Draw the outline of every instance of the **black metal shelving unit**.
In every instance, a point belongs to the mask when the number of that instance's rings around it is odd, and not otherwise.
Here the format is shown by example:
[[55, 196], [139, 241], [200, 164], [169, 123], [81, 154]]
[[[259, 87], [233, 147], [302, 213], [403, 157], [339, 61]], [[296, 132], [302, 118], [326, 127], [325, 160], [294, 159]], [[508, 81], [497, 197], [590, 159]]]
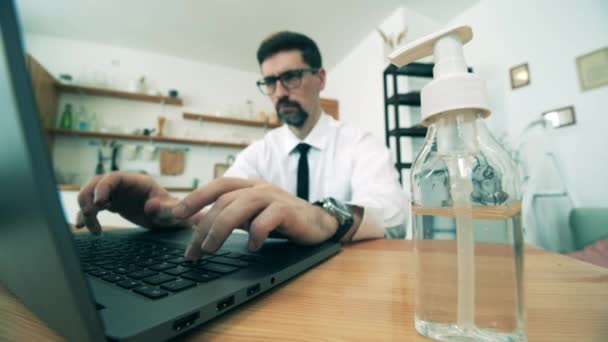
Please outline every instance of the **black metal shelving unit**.
[[[395, 144], [395, 151], [396, 155], [395, 162], [395, 166], [399, 174], [399, 179], [402, 183], [402, 170], [411, 168], [413, 161], [403, 161], [401, 157], [401, 138], [418, 138], [425, 137], [427, 132], [427, 128], [418, 125], [410, 127], [401, 127], [399, 115], [401, 106], [420, 107], [420, 91], [414, 91], [406, 93], [400, 93], [398, 87], [398, 78], [401, 76], [408, 76], [429, 78], [433, 78], [433, 69], [434, 65], [431, 63], [412, 63], [400, 68], [390, 64], [383, 72], [385, 113], [385, 134], [386, 144], [389, 149], [391, 148], [391, 137]], [[393, 127], [391, 127], [389, 118], [391, 105], [393, 109], [394, 118], [393, 123]], [[389, 83], [392, 88], [392, 94], [389, 98]]]
[[[420, 95], [420, 91], [412, 91], [405, 93], [400, 93], [398, 87], [398, 77], [403, 76], [410, 77], [433, 78], [434, 63], [425, 63], [415, 62], [399, 68], [392, 64], [385, 68], [383, 73], [385, 121], [385, 134], [386, 144], [389, 149], [391, 148], [391, 137], [395, 144], [395, 166], [399, 174], [399, 179], [402, 183], [402, 169], [411, 169], [413, 161], [404, 161], [401, 157], [401, 138], [425, 138], [428, 128], [418, 125], [410, 127], [401, 127], [399, 115], [401, 106], [420, 107], [421, 103]], [[391, 105], [393, 108], [393, 127], [390, 127], [389, 118]], [[389, 83], [392, 87], [392, 94], [389, 98]], [[467, 72], [472, 73], [473, 69], [469, 67]]]

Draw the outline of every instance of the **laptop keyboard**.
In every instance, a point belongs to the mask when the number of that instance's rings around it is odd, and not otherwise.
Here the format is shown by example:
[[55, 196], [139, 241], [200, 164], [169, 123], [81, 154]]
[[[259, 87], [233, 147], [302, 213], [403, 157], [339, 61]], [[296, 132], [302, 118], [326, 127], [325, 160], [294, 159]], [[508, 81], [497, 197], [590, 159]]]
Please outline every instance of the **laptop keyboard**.
[[123, 289], [153, 299], [160, 299], [194, 287], [200, 284], [216, 280], [226, 275], [231, 274], [261, 261], [258, 256], [250, 254], [243, 254], [222, 250], [194, 261], [187, 261], [183, 256], [186, 249], [158, 241], [154, 241], [99, 237], [84, 234], [75, 236], [76, 245], [80, 256], [83, 271], [92, 276]]

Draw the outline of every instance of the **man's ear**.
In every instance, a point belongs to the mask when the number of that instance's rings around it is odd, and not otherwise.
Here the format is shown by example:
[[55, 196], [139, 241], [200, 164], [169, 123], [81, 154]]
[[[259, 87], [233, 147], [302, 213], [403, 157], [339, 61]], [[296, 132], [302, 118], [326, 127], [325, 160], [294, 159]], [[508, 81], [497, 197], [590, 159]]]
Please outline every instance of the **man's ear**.
[[324, 90], [326, 79], [326, 72], [324, 68], [320, 68], [317, 73], [320, 81], [320, 91]]

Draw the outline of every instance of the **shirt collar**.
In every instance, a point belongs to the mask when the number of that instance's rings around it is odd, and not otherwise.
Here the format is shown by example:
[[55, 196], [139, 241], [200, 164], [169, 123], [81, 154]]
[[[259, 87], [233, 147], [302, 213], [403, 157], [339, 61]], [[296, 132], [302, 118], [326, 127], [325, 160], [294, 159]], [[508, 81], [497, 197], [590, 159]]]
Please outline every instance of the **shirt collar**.
[[293, 152], [298, 144], [303, 143], [309, 144], [313, 149], [322, 150], [325, 148], [327, 141], [327, 131], [331, 123], [331, 120], [325, 112], [321, 112], [319, 119], [309, 134], [302, 141], [289, 129], [287, 125], [283, 125], [282, 129], [285, 143], [285, 153], [289, 154]]

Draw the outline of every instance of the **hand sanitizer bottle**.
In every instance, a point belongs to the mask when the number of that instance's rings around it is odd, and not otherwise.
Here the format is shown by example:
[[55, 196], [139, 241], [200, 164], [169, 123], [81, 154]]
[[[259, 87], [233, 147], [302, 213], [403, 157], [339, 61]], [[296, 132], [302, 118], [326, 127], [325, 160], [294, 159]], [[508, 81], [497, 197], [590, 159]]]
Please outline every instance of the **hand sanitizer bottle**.
[[463, 53], [463, 45], [471, 40], [473, 36], [470, 26], [462, 26], [445, 30], [420, 39], [389, 55], [392, 63], [400, 67], [418, 59], [435, 54], [434, 79], [421, 90], [422, 124], [429, 127], [424, 144], [411, 169], [411, 190], [416, 266], [415, 325], [419, 334], [442, 341], [526, 341], [523, 313], [523, 242], [521, 220], [521, 193], [515, 165], [505, 150], [499, 145], [485, 126], [484, 118], [491, 114], [486, 98], [484, 81], [474, 74], [468, 73]]

